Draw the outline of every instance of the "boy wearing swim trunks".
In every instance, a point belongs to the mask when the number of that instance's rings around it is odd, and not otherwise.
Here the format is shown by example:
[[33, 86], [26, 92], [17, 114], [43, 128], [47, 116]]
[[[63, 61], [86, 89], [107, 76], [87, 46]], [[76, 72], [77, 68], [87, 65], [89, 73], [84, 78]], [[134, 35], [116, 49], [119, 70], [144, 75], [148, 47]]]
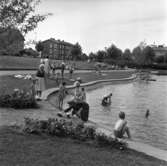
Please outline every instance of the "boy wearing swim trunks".
[[127, 125], [127, 121], [125, 119], [125, 113], [124, 112], [120, 112], [119, 115], [119, 119], [116, 123], [114, 129], [114, 136], [117, 138], [123, 138], [124, 134], [126, 133], [129, 139], [130, 137], [131, 139], [130, 131]]

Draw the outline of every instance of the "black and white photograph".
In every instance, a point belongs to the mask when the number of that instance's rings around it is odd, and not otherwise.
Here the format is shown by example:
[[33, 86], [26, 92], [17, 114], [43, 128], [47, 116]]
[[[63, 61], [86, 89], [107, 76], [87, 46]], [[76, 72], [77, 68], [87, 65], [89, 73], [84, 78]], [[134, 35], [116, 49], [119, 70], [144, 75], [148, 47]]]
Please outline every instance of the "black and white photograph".
[[0, 0], [0, 166], [167, 166], [167, 0]]

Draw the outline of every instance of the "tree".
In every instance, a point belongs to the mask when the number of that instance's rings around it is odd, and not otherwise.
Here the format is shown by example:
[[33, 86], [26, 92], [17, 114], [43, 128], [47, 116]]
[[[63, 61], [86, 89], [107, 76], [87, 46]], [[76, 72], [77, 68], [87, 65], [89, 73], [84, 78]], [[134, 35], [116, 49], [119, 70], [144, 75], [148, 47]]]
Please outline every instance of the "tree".
[[83, 53], [81, 56], [81, 60], [87, 60], [88, 58], [87, 54]]
[[40, 40], [37, 44], [36, 42], [35, 48], [38, 52], [43, 51], [44, 47], [42, 42]]
[[117, 59], [120, 58], [122, 54], [122, 50], [118, 48], [117, 48], [113, 43], [110, 47], [106, 48], [107, 58], [111, 59], [109, 58], [113, 59]]
[[154, 50], [149, 46], [143, 47], [143, 48], [142, 50], [140, 46], [137, 47], [133, 49], [133, 54], [135, 62], [140, 65], [148, 65], [152, 63], [154, 59], [155, 55]]
[[154, 59], [155, 55], [155, 53], [153, 49], [149, 46], [147, 46], [143, 49], [144, 63], [144, 64], [148, 65], [152, 63]]
[[123, 59], [127, 61], [131, 61], [132, 59], [132, 54], [130, 50], [131, 49], [125, 49], [124, 53], [123, 54]]
[[136, 64], [141, 65], [143, 64], [145, 59], [142, 53], [142, 51], [140, 47], [141, 46], [138, 46], [134, 48], [132, 52], [133, 57], [134, 61]]
[[49, 13], [42, 15], [38, 14], [35, 14], [34, 15], [36, 6], [39, 4], [40, 0], [1, 0], [0, 5], [0, 27], [4, 29], [4, 30], [9, 29], [17, 29], [25, 36], [28, 32], [33, 30], [37, 27], [38, 23], [43, 21], [51, 14]]
[[98, 62], [103, 62], [103, 60], [104, 60], [106, 56], [106, 52], [102, 50], [99, 50], [96, 55], [96, 58]]
[[90, 57], [88, 58], [92, 61], [96, 60], [96, 54], [92, 52], [91, 52], [88, 57]]
[[82, 50], [82, 49], [79, 43], [76, 43], [72, 48], [70, 53], [72, 61], [73, 60], [81, 60]]

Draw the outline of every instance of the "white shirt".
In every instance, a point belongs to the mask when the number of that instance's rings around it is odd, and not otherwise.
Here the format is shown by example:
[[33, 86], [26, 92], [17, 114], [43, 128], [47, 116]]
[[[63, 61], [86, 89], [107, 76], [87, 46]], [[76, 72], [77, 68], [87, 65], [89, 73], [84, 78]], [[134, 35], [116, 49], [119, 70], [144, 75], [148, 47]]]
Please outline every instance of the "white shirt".
[[46, 59], [44, 59], [44, 63], [45, 61], [44, 66], [45, 64], [44, 69], [47, 74], [48, 73], [49, 67], [49, 61], [46, 57]]
[[114, 129], [114, 130], [119, 131], [121, 131], [123, 128], [127, 123], [127, 121], [120, 119], [116, 122]]

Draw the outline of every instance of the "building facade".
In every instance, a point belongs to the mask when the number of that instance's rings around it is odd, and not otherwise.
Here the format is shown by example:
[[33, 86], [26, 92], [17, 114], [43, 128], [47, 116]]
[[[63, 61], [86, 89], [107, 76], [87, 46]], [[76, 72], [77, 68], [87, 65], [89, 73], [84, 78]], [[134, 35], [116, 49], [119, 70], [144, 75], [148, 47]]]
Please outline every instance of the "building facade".
[[151, 47], [154, 51], [156, 57], [161, 56], [167, 57], [167, 47], [162, 45], [156, 46], [158, 45], [151, 45]]
[[42, 42], [43, 46], [42, 57], [48, 57], [52, 59], [57, 59], [64, 60], [69, 58], [71, 49], [72, 49], [73, 45], [73, 44], [63, 41], [59, 40], [56, 40], [53, 38], [46, 40]]

